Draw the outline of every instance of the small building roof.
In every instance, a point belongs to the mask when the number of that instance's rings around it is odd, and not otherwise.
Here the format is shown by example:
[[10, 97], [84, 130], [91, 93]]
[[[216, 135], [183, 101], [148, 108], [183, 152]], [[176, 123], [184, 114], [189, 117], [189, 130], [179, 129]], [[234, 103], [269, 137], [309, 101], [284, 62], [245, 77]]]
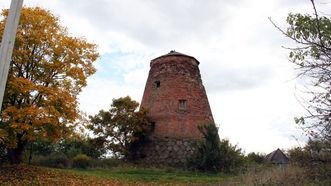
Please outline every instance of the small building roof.
[[171, 50], [169, 53], [158, 57], [152, 60], [153, 61], [158, 59], [161, 58], [169, 56], [185, 56], [191, 58], [192, 58], [198, 62], [198, 65], [200, 63], [197, 59], [191, 56], [178, 52], [174, 50]]
[[289, 158], [278, 148], [278, 149], [272, 152], [267, 155], [266, 154], [265, 160], [268, 162], [276, 163], [280, 164], [284, 164], [289, 162]]

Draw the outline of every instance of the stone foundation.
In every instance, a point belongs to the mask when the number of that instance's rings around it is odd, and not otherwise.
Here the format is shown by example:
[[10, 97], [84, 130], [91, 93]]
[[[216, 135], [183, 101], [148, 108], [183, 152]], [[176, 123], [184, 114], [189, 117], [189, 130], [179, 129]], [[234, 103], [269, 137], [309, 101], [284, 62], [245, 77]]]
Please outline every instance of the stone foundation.
[[185, 139], [169, 138], [166, 137], [162, 138], [153, 138], [147, 143], [145, 145], [142, 149], [140, 154], [141, 158], [140, 161], [145, 164], [154, 165], [178, 166], [184, 166], [188, 157], [192, 155], [195, 149], [196, 145], [198, 141], [194, 139]]

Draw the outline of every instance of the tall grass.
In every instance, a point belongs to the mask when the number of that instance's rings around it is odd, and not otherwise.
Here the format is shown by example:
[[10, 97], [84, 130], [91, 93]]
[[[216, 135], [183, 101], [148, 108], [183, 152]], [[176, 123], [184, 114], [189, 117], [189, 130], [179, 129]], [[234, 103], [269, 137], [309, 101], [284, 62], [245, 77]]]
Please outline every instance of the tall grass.
[[307, 171], [305, 168], [298, 166], [289, 164], [289, 165], [284, 166], [282, 167], [278, 165], [272, 165], [256, 167], [252, 168], [247, 172], [240, 177], [242, 183], [249, 186], [252, 185], [276, 185], [293, 186], [316, 185], [320, 185], [320, 183], [316, 182], [315, 184], [313, 181], [309, 179], [307, 175]]

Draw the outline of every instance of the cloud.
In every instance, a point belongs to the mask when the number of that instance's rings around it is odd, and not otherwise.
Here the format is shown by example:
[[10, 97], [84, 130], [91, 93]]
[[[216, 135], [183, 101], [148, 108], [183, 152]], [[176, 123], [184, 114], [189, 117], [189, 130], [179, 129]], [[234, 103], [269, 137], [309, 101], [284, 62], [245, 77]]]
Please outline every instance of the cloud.
[[81, 0], [65, 1], [52, 1], [51, 3], [38, 0], [26, 0], [24, 4], [31, 5], [40, 5], [52, 10], [55, 14], [60, 15], [61, 21], [65, 26], [69, 27], [69, 31], [75, 34], [82, 35], [96, 42], [100, 45], [102, 52], [111, 52], [115, 50], [122, 50], [144, 48], [150, 51], [153, 50], [158, 52], [186, 45], [193, 40], [199, 41], [208, 40], [214, 35], [221, 34], [226, 22], [231, 21], [230, 16], [232, 12], [241, 1], [218, 1], [208, 2], [193, 1], [189, 3], [186, 1], [154, 1], [150, 0], [138, 1], [122, 1], [116, 0], [108, 1], [104, 0], [92, 1]]
[[[247, 151], [271, 151], [278, 147], [289, 147], [297, 143], [290, 136], [298, 133], [293, 122], [293, 116], [300, 115], [302, 111], [294, 96], [295, 86], [293, 66], [287, 60], [287, 51], [280, 46], [289, 46], [292, 42], [284, 37], [269, 21], [269, 16], [282, 28], [287, 28], [285, 19], [289, 12], [311, 12], [311, 6], [309, 1], [295, 1], [275, 0], [264, 1], [256, 0], [235, 0], [231, 1], [219, 0], [210, 1], [186, 0], [130, 0], [126, 1], [118, 0], [55, 0], [51, 1], [35, 0], [24, 0], [25, 5], [45, 7], [60, 17], [61, 23], [66, 26], [72, 35], [85, 37], [89, 40], [98, 44], [101, 57], [96, 64], [98, 72], [88, 79], [88, 86], [84, 88], [79, 98], [80, 102], [80, 108], [90, 114], [95, 114], [101, 109], [108, 109], [112, 99], [128, 95], [137, 101], [141, 100], [148, 73], [150, 60], [167, 53], [172, 49], [196, 57], [200, 62], [200, 69], [202, 77], [209, 99], [215, 120], [221, 127], [220, 133], [222, 137], [228, 137], [232, 143], [237, 143]], [[9, 5], [9, 0], [0, 1], [0, 7], [5, 7]], [[325, 12], [331, 12], [322, 6], [318, 0], [317, 5]]]
[[208, 71], [204, 77], [207, 81], [205, 83], [210, 93], [220, 91], [224, 92], [227, 91], [235, 91], [255, 88], [261, 86], [267, 85], [269, 80], [273, 75], [273, 71], [268, 66], [242, 67], [235, 67], [220, 66], [220, 68], [218, 69]]
[[137, 79], [141, 79], [140, 75], [144, 74], [139, 71], [135, 71], [134, 73], [125, 78], [125, 83], [119, 83], [118, 81], [107, 78], [93, 77], [89, 78], [88, 85], [82, 92], [79, 96], [80, 108], [89, 115], [93, 115], [97, 113], [100, 109], [108, 110], [112, 102], [112, 99], [122, 97], [129, 96], [140, 103], [142, 96], [145, 83], [144, 81], [131, 81]]
[[247, 152], [255, 151], [268, 153], [276, 148], [289, 148], [299, 144], [292, 136], [298, 137], [300, 144], [304, 139], [300, 131], [294, 123], [294, 116], [300, 116], [304, 111], [297, 101], [293, 99], [293, 91], [292, 82], [287, 82], [276, 85], [257, 87], [253, 89], [249, 89], [238, 91], [220, 92], [222, 91], [209, 93], [208, 96], [215, 121], [219, 124], [220, 128], [219, 134], [221, 138], [228, 138], [232, 143], [237, 144]]
[[109, 1], [102, 0], [96, 1], [82, 1], [62, 1], [60, 5], [62, 9], [67, 9], [66, 12], [70, 12], [70, 16], [78, 17], [84, 14], [88, 15], [81, 18], [85, 20], [90, 24], [99, 29], [98, 32], [103, 33], [110, 31], [125, 34], [128, 38], [133, 38], [139, 42], [152, 47], [159, 47], [161, 45], [169, 46], [188, 37], [206, 37], [210, 34], [216, 33], [221, 31], [219, 24], [226, 22], [226, 14], [222, 14], [231, 3], [224, 3], [225, 1], [204, 2], [196, 1], [189, 3], [186, 1], [153, 1], [149, 0], [143, 1], [121, 1], [117, 0]]

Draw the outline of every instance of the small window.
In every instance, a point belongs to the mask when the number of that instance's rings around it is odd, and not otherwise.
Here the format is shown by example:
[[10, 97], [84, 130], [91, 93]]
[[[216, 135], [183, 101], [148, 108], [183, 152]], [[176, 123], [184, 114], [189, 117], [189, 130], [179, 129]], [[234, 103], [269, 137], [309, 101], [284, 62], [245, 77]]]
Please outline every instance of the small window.
[[155, 85], [157, 89], [158, 88], [160, 87], [160, 81], [155, 81]]
[[181, 110], [185, 110], [186, 108], [186, 100], [179, 100], [179, 109]]
[[150, 125], [151, 123], [151, 131], [153, 132], [155, 129], [155, 122], [151, 122]]

